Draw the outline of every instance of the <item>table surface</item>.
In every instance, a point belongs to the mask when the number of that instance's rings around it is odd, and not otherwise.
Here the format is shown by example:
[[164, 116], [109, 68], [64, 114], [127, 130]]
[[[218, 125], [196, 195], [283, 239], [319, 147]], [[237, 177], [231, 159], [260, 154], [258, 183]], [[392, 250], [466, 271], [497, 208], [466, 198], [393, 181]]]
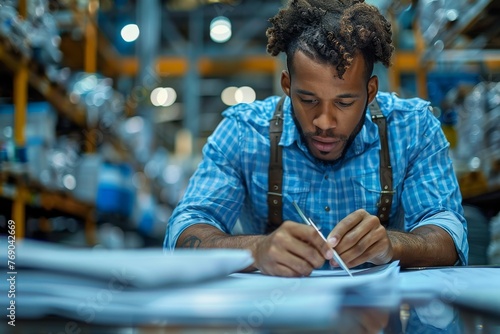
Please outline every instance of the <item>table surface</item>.
[[328, 326], [309, 323], [288, 325], [286, 320], [280, 325], [269, 327], [263, 326], [258, 319], [237, 319], [231, 324], [210, 323], [205, 320], [200, 324], [195, 317], [182, 323], [173, 323], [161, 318], [155, 323], [133, 324], [128, 324], [125, 318], [123, 324], [105, 325], [98, 325], [90, 323], [79, 323], [69, 319], [50, 317], [42, 319], [16, 319], [16, 328], [8, 326], [5, 320], [0, 325], [0, 333], [51, 333], [56, 334], [111, 333], [145, 333], [149, 334], [162, 333], [237, 333], [241, 334], [256, 333], [316, 333], [321, 332], [354, 334], [359, 333], [500, 333], [500, 311], [486, 312], [468, 308], [461, 305], [454, 305], [435, 300], [402, 299], [398, 307], [389, 308], [343, 307], [338, 314], [332, 315], [332, 321]]

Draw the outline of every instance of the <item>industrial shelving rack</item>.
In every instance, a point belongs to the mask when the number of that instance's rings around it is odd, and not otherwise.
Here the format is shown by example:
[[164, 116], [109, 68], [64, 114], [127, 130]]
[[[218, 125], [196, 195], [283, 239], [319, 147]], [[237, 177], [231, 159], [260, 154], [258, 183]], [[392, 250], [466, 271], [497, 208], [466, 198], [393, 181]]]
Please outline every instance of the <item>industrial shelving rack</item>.
[[[481, 62], [494, 72], [500, 70], [500, 51], [496, 49], [481, 50], [469, 49], [475, 46], [474, 39], [477, 35], [475, 30], [489, 20], [494, 20], [500, 6], [499, 1], [491, 0], [478, 0], [471, 3], [469, 10], [459, 20], [437, 35], [431, 44], [442, 40], [444, 49], [438, 53], [432, 48], [424, 45], [418, 27], [415, 28], [416, 49], [411, 51], [397, 51], [389, 75], [389, 87], [397, 92], [400, 83], [401, 73], [415, 73], [417, 80], [417, 94], [423, 98], [427, 98], [427, 74], [438, 61], [456, 61], [457, 59]], [[0, 38], [0, 62], [14, 74], [14, 92], [13, 99], [15, 107], [14, 134], [15, 146], [21, 148], [25, 146], [24, 130], [28, 97], [28, 87], [35, 89], [52, 105], [59, 115], [70, 121], [78, 127], [89, 137], [94, 133], [87, 123], [87, 112], [84, 107], [71, 102], [64, 88], [52, 82], [40, 72], [36, 63], [22, 57], [7, 41]], [[26, 174], [21, 171], [0, 171], [0, 197], [7, 198], [12, 201], [12, 218], [17, 224], [16, 232], [19, 239], [25, 236], [26, 206], [38, 207], [48, 211], [55, 210], [82, 218], [85, 222], [85, 227], [87, 242], [92, 245], [95, 241], [96, 213], [94, 204], [81, 202], [69, 194], [49, 190], [27, 178]], [[83, 44], [83, 71], [96, 74], [99, 60], [106, 64], [100, 67], [105, 75], [114, 76], [120, 71], [132, 77], [139, 74], [139, 60], [135, 57], [124, 57], [114, 53], [99, 32], [95, 18], [99, 0], [89, 0], [85, 10], [73, 7], [75, 23], [79, 25], [84, 33]], [[276, 59], [262, 54], [247, 55], [219, 61], [217, 55], [205, 54], [197, 58], [195, 65], [201, 76], [226, 75], [236, 68], [251, 72], [274, 74], [279, 70], [280, 64]], [[156, 69], [159, 74], [166, 72], [175, 77], [180, 77], [187, 74], [192, 64], [184, 57], [175, 54], [159, 57], [156, 61]], [[469, 48], [459, 50], [454, 47], [454, 41], [461, 35], [471, 36]], [[121, 149], [126, 159], [134, 159], [128, 156], [123, 144], [116, 137], [110, 136], [108, 140]], [[85, 152], [92, 152], [96, 151], [95, 140], [88, 138], [85, 142]], [[20, 16], [26, 16], [27, 0], [18, 0]], [[487, 38], [495, 39], [498, 34], [493, 31], [485, 31]], [[483, 194], [489, 198], [498, 191], [492, 190]], [[127, 115], [133, 114], [134, 110], [126, 110]], [[135, 166], [141, 165], [134, 161]]]

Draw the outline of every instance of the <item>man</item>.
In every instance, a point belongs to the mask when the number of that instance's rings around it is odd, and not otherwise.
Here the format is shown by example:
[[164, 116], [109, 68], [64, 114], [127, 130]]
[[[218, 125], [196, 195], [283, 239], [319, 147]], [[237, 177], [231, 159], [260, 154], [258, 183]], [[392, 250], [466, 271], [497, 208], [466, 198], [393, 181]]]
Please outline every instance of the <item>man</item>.
[[[390, 24], [377, 9], [361, 0], [293, 0], [269, 21], [273, 24], [268, 30], [268, 51], [273, 57], [284, 51], [287, 57], [287, 70], [282, 73], [281, 84], [286, 97], [283, 106], [283, 132], [279, 144], [283, 151], [282, 223], [274, 232], [266, 234], [269, 210], [267, 202], [270, 147], [269, 126], [280, 97], [273, 97], [250, 104], [241, 104], [224, 111], [224, 118], [203, 149], [204, 159], [191, 179], [185, 194], [170, 219], [164, 247], [172, 249], [178, 247], [207, 248], [241, 248], [251, 250], [255, 261], [248, 271], [257, 269], [267, 274], [285, 276], [303, 276], [320, 267], [328, 260], [334, 265], [331, 248], [335, 249], [349, 268], [366, 263], [384, 264], [397, 259], [403, 267], [466, 264], [468, 251], [466, 222], [462, 216], [461, 197], [448, 152], [448, 144], [427, 102], [419, 99], [404, 100], [390, 94], [378, 92], [378, 78], [371, 75], [375, 61], [389, 66], [393, 49]], [[382, 191], [379, 172], [381, 142], [378, 129], [371, 117], [368, 104], [376, 98], [386, 119], [394, 191], [388, 224], [385, 229], [377, 215], [377, 205]], [[304, 224], [292, 205], [294, 200], [316, 223], [327, 239], [327, 244], [311, 226]]]

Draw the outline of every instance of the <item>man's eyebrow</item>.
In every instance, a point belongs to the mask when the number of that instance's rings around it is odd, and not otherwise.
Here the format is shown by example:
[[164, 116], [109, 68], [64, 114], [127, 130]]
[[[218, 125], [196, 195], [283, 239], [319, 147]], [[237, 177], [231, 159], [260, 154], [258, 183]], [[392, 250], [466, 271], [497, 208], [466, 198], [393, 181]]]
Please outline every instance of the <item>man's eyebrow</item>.
[[339, 98], [359, 98], [360, 96], [359, 94], [351, 93], [343, 93], [345, 94], [340, 94], [335, 97]]
[[[360, 97], [360, 95], [359, 94], [351, 93], [344, 93], [336, 96], [336, 98], [342, 98], [340, 99], [347, 98], [345, 99], [353, 98], [355, 99]], [[316, 95], [312, 92], [305, 90], [301, 89], [297, 89], [297, 93], [303, 95], [314, 96]]]
[[305, 95], [314, 96], [316, 95], [312, 92], [305, 90], [301, 89], [297, 89], [297, 93], [302, 94], [300, 95]]

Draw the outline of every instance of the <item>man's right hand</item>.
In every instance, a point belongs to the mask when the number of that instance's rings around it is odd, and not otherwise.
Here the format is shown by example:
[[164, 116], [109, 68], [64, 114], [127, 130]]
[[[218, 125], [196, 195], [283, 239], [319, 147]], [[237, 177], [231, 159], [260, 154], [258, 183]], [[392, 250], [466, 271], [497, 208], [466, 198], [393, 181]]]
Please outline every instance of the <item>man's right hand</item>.
[[298, 277], [310, 275], [313, 269], [321, 267], [326, 260], [330, 260], [333, 256], [333, 252], [331, 248], [321, 237], [313, 227], [291, 221], [285, 221], [279, 228], [272, 233], [258, 240], [253, 250], [255, 261], [254, 266], [265, 274], [277, 276]]

